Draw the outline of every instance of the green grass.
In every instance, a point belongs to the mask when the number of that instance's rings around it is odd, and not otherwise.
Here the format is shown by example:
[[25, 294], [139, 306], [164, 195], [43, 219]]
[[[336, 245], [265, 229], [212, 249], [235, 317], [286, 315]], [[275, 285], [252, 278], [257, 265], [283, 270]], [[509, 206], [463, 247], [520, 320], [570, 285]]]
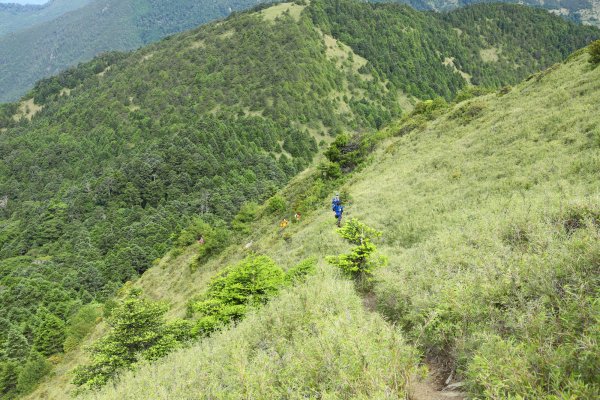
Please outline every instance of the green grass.
[[[352, 216], [385, 233], [377, 248], [389, 259], [389, 266], [376, 272], [376, 308], [396, 329], [373, 314], [366, 313], [350, 284], [336, 277], [332, 267], [324, 267], [316, 278], [289, 292], [229, 330], [161, 362], [124, 376], [120, 384], [90, 398], [144, 398], [149, 392], [177, 399], [192, 395], [257, 398], [322, 394], [326, 398], [397, 398], [416, 363], [401, 338], [402, 334], [430, 360], [442, 361], [468, 384], [468, 391], [480, 398], [592, 398], [598, 395], [600, 387], [594, 368], [598, 365], [600, 241], [600, 184], [596, 178], [599, 171], [600, 117], [594, 110], [600, 100], [600, 72], [587, 64], [588, 55], [581, 52], [566, 63], [538, 75], [502, 96], [494, 94], [462, 102], [424, 128], [399, 138], [390, 138], [377, 150], [370, 165], [352, 177], [344, 187], [353, 198], [345, 216]], [[307, 256], [323, 257], [345, 251], [347, 246], [336, 236], [332, 217], [325, 202], [322, 211], [307, 214], [301, 223], [289, 226], [285, 240], [276, 227], [279, 215], [261, 219], [248, 239], [252, 252], [265, 253], [287, 268]], [[172, 269], [170, 285], [206, 282], [205, 273], [243, 255], [239, 244], [189, 277]], [[284, 192], [284, 196], [298, 190], [307, 176], [301, 174]], [[177, 297], [173, 291], [164, 291], [164, 298]]]
[[365, 311], [350, 282], [335, 276], [331, 269], [322, 269], [304, 284], [288, 290], [262, 309], [243, 320], [239, 325], [214, 336], [192, 347], [170, 355], [159, 364], [142, 366], [137, 372], [125, 374], [117, 387], [110, 385], [98, 393], [82, 397], [92, 399], [169, 399], [204, 398], [239, 399], [243, 398], [266, 399], [276, 398], [299, 399], [311, 398], [396, 399], [405, 396], [404, 388], [415, 361], [415, 353], [404, 342], [398, 331], [384, 322], [380, 316]]

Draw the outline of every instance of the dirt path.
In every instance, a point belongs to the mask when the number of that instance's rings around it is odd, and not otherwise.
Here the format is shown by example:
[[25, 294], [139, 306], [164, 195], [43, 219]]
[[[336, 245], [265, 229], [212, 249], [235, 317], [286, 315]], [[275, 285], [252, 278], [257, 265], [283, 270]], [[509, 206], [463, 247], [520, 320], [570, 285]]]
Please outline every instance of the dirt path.
[[408, 400], [446, 400], [450, 399], [465, 400], [466, 396], [461, 390], [462, 386], [462, 382], [451, 382], [451, 379], [447, 380], [448, 384], [444, 383], [440, 384], [436, 378], [435, 373], [430, 373], [425, 379], [421, 380], [417, 378], [410, 382], [408, 388]]

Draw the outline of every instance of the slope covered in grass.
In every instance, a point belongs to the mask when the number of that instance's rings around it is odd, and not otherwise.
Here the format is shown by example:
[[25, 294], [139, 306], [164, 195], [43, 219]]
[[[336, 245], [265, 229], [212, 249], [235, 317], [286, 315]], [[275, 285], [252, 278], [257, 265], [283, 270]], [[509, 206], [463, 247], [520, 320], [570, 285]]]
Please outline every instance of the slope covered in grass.
[[404, 386], [415, 362], [414, 352], [404, 342], [400, 334], [377, 315], [366, 312], [359, 297], [355, 294], [351, 283], [335, 277], [331, 270], [322, 270], [304, 284], [286, 291], [264, 308], [248, 317], [236, 327], [215, 335], [196, 346], [170, 355], [158, 365], [143, 366], [139, 371], [123, 376], [122, 384], [115, 388], [108, 387], [100, 394], [89, 394], [83, 398], [158, 399], [212, 398], [234, 399], [245, 398], [267, 399], [272, 398], [302, 399], [315, 397], [338, 398], [400, 398], [405, 395]]
[[[496, 399], [513, 398], [597, 398], [600, 388], [596, 371], [599, 360], [599, 246], [600, 195], [598, 150], [600, 133], [600, 116], [594, 111], [600, 99], [600, 68], [592, 69], [581, 51], [563, 64], [558, 65], [501, 94], [494, 94], [462, 102], [426, 120], [416, 115], [387, 132], [405, 135], [385, 140], [362, 171], [354, 173], [342, 188], [347, 205], [346, 217], [356, 217], [385, 233], [377, 246], [390, 262], [376, 273], [373, 298], [367, 299], [437, 369], [465, 380], [472, 397]], [[326, 272], [280, 298], [238, 326], [165, 360], [124, 376], [118, 386], [90, 396], [98, 399], [135, 398], [140, 387], [150, 386], [157, 393], [181, 393], [181, 398], [219, 393], [223, 381], [240, 394], [280, 393], [280, 385], [313, 389], [334, 397], [385, 398], [389, 392], [389, 367], [379, 369], [369, 381], [374, 389], [368, 392], [343, 392], [349, 381], [363, 386], [362, 375], [351, 375], [357, 360], [340, 365], [336, 362], [351, 358], [357, 347], [367, 359], [389, 344], [388, 327], [365, 334], [349, 329], [347, 339], [361, 342], [349, 348], [340, 344], [327, 365], [309, 361], [315, 346], [294, 354], [299, 345], [316, 340], [322, 350], [339, 335], [331, 330], [325, 340], [320, 324], [303, 314], [306, 306], [282, 307], [301, 292], [307, 305], [313, 305], [332, 293], [325, 308], [342, 311], [344, 324], [356, 321], [367, 330], [367, 325], [355, 316], [360, 302], [335, 278], [323, 258], [344, 251], [345, 246], [335, 233], [334, 222], [325, 198], [321, 208], [306, 214], [300, 223], [292, 224], [282, 236], [276, 222], [294, 209], [257, 220], [245, 246], [238, 244], [192, 272], [184, 255], [177, 261], [166, 259], [162, 266], [148, 271], [139, 283], [156, 299], [170, 299], [182, 313], [185, 303], [176, 289], [179, 285], [199, 291], [218, 267], [241, 257], [246, 250], [268, 255], [286, 267], [308, 256], [317, 256]], [[306, 174], [295, 179], [282, 193], [290, 205], [320, 185], [314, 175]], [[273, 330], [292, 317], [295, 323], [275, 336], [285, 344], [273, 352]], [[412, 358], [402, 358], [402, 362], [389, 364], [400, 376], [415, 367]], [[302, 361], [303, 368], [279, 381], [270, 381], [271, 373], [293, 370]], [[210, 347], [236, 343], [234, 348], [212, 353]], [[325, 326], [338, 322], [334, 314], [323, 317]], [[155, 290], [164, 281], [169, 281], [172, 290]], [[390, 363], [392, 354], [386, 354], [375, 364]], [[260, 374], [267, 386], [253, 386]], [[326, 379], [328, 387], [319, 386]]]

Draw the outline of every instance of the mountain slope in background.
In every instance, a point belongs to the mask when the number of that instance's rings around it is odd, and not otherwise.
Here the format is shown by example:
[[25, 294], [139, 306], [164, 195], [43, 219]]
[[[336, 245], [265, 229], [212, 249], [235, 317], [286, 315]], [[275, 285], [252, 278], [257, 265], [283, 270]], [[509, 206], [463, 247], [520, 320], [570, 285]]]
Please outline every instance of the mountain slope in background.
[[[309, 256], [317, 258], [321, 266], [315, 277], [288, 291], [238, 324], [160, 361], [123, 375], [116, 385], [108, 385], [100, 392], [82, 396], [91, 399], [156, 399], [213, 398], [297, 398], [326, 393], [333, 398], [381, 398], [406, 396], [416, 367], [413, 345], [444, 372], [463, 380], [464, 387], [474, 398], [597, 398], [600, 392], [597, 372], [599, 349], [599, 194], [600, 115], [595, 111], [600, 100], [600, 68], [591, 69], [586, 52], [578, 52], [568, 61], [539, 74], [508, 91], [475, 98], [429, 114], [418, 112], [387, 131], [388, 139], [381, 144], [367, 167], [353, 174], [341, 188], [347, 205], [346, 219], [355, 217], [384, 233], [377, 246], [390, 263], [376, 272], [374, 290], [364, 302], [400, 330], [402, 337], [376, 315], [366, 316], [356, 295], [324, 258], [348, 250], [336, 234], [326, 191], [318, 208], [305, 213], [301, 222], [290, 226], [283, 235], [277, 231], [277, 219], [295, 212], [291, 207], [256, 221], [251, 234], [196, 270], [189, 267], [199, 247], [193, 246], [164, 259], [158, 268], [148, 270], [137, 284], [152, 298], [172, 303], [172, 315], [185, 315], [186, 307], [220, 269], [250, 253], [265, 254], [287, 269]], [[319, 193], [324, 180], [315, 172], [298, 177], [281, 194], [289, 205]]]
[[448, 11], [460, 7], [478, 3], [495, 3], [499, 2], [506, 3], [516, 3], [545, 9], [552, 13], [591, 25], [600, 26], [600, 3], [596, 0], [499, 0], [400, 0], [399, 2], [409, 4], [418, 9], [425, 10]]
[[94, 0], [52, 0], [47, 3], [42, 5], [25, 4], [21, 5], [15, 2], [4, 4], [5, 2], [0, 3], [0, 37], [6, 34], [26, 29], [38, 24], [50, 21], [62, 15], [80, 8], [92, 2]]
[[5, 35], [0, 37], [0, 101], [9, 101], [18, 99], [39, 79], [53, 75], [79, 62], [88, 60], [100, 53], [111, 50], [130, 50], [177, 32], [183, 31], [212, 20], [224, 17], [233, 11], [243, 9], [255, 4], [254, 0], [195, 1], [191, 0], [168, 1], [150, 0], [95, 0], [86, 5], [67, 13], [61, 10], [61, 15], [49, 21], [33, 25], [27, 29]]

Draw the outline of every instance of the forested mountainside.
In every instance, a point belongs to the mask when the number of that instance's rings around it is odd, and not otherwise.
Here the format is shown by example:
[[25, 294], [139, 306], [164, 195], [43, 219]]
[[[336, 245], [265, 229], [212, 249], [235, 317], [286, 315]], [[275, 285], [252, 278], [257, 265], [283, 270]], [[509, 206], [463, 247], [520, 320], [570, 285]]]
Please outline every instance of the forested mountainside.
[[[495, 87], [505, 86], [598, 37], [597, 29], [573, 25], [546, 13], [517, 6], [482, 6], [442, 16], [396, 5], [370, 5], [357, 2], [323, 0], [308, 5], [287, 3], [238, 15], [166, 39], [129, 54], [110, 53], [38, 83], [26, 100], [0, 106], [0, 267], [2, 318], [2, 393], [7, 396], [27, 392], [47, 370], [40, 367], [47, 358], [57, 363], [63, 351], [78, 347], [81, 323], [90, 321], [90, 303], [107, 301], [125, 281], [137, 279], [174, 245], [184, 246], [202, 237], [207, 241], [196, 261], [201, 264], [241, 234], [256, 211], [255, 203], [267, 198], [309, 164], [318, 150], [342, 132], [360, 132], [368, 145], [370, 133], [396, 118], [417, 99], [436, 98], [434, 104], [473, 91], [466, 88], [469, 71], [481, 83]], [[502, 44], [514, 44], [518, 35], [529, 37], [518, 46], [500, 50]], [[340, 175], [347, 167], [324, 168], [325, 175]], [[503, 68], [506, 59], [510, 69], [496, 78], [491, 77]], [[481, 30], [471, 34], [468, 25], [480, 24]], [[282, 204], [274, 201], [271, 208], [278, 211]], [[518, 12], [522, 17], [504, 21]]]
[[211, 1], [181, 0], [173, 1], [151, 0], [94, 0], [85, 5], [47, 21], [31, 25], [28, 29], [20, 30], [11, 34], [0, 35], [0, 102], [13, 101], [21, 97], [39, 79], [57, 74], [61, 71], [82, 61], [87, 61], [102, 52], [120, 50], [130, 50], [155, 41], [171, 34], [193, 28], [200, 24], [223, 17], [234, 11], [244, 9], [256, 4], [256, 0], [225, 0]]
[[[344, 176], [322, 175], [323, 166], [302, 174], [257, 212], [245, 236], [214, 258], [198, 264], [196, 257], [202, 246], [177, 247], [135, 285], [149, 297], [173, 305], [168, 317], [183, 316], [191, 326], [206, 326], [207, 319], [225, 316], [245, 296], [268, 294], [266, 300], [232, 317], [235, 322], [159, 360], [140, 363], [98, 392], [84, 393], [81, 399], [301, 398], [516, 399], [596, 399], [600, 394], [597, 367], [600, 361], [599, 182], [600, 115], [596, 111], [600, 95], [600, 42], [596, 42], [596, 68], [585, 50], [514, 87], [452, 104], [430, 101], [419, 104], [410, 115], [371, 138], [379, 143], [370, 155], [339, 139], [326, 153], [330, 164], [360, 166]], [[278, 265], [293, 276], [305, 264], [318, 264], [307, 277], [273, 290]], [[442, 381], [454, 383], [442, 393], [431, 386], [424, 390], [421, 375], [425, 363]], [[343, 229], [336, 229], [330, 206], [331, 195], [339, 190], [345, 207]], [[96, 376], [103, 376], [102, 361], [112, 350], [100, 346], [89, 364]], [[146, 310], [161, 304], [125, 298], [116, 314], [137, 317], [123, 305], [143, 304]], [[113, 324], [101, 343], [122, 346], [131, 340], [114, 337], [120, 326]], [[283, 229], [278, 227], [279, 219], [290, 216], [304, 204], [302, 219]], [[156, 345], [149, 341], [133, 356], [142, 361]], [[43, 392], [51, 397], [66, 389], [53, 386]], [[239, 292], [230, 286], [233, 279], [242, 286]], [[139, 336], [148, 330], [147, 324], [136, 329]], [[248, 277], [253, 271], [262, 274], [253, 281]]]
[[600, 2], [593, 0], [399, 0], [399, 2], [405, 3], [422, 10], [427, 10], [448, 11], [460, 7], [478, 3], [516, 3], [545, 9], [555, 14], [580, 22], [591, 25], [600, 26]]
[[18, 2], [0, 3], [0, 36], [13, 32], [26, 29], [37, 24], [52, 20], [64, 14], [82, 7], [94, 0], [51, 0], [45, 4], [14, 4]]

